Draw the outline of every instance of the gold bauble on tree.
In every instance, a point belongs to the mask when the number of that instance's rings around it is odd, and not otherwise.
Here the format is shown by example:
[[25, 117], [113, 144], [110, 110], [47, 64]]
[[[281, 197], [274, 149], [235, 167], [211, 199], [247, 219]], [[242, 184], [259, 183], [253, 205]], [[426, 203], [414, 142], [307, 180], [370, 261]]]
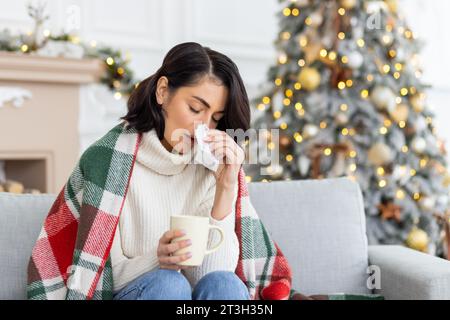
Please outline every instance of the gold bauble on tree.
[[395, 108], [391, 113], [391, 115], [392, 119], [398, 123], [398, 122], [402, 121], [406, 121], [408, 118], [409, 112], [409, 108], [407, 105], [403, 104], [400, 104], [395, 107]]
[[398, 1], [396, 0], [387, 0], [383, 1], [385, 2], [389, 9], [392, 13], [397, 13], [398, 5]]
[[380, 142], [375, 144], [369, 149], [368, 154], [368, 159], [370, 163], [376, 166], [380, 166], [388, 164], [392, 161], [393, 154], [391, 150], [386, 144]]
[[408, 235], [406, 241], [406, 245], [410, 248], [420, 251], [425, 252], [427, 252], [428, 242], [429, 244], [429, 239], [428, 235], [425, 231], [414, 226], [413, 228]]
[[348, 10], [349, 9], [351, 9], [355, 7], [357, 3], [357, 0], [340, 0], [339, 2], [342, 7]]
[[417, 112], [418, 113], [422, 112], [424, 109], [424, 101], [423, 97], [419, 94], [416, 94], [410, 98], [410, 102], [413, 108], [413, 110]]
[[316, 89], [320, 84], [321, 78], [320, 74], [317, 70], [317, 69], [309, 67], [304, 67], [301, 71], [298, 77], [298, 81], [301, 85], [302, 88], [308, 91], [311, 91]]

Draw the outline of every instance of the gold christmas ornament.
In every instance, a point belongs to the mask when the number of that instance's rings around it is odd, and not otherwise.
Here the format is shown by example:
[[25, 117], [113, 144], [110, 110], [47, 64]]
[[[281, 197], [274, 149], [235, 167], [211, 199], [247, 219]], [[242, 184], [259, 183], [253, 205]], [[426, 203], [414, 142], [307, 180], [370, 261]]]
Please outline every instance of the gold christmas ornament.
[[426, 252], [428, 247], [429, 239], [428, 235], [425, 231], [414, 226], [413, 228], [408, 235], [406, 240], [406, 244], [408, 247], [419, 251]]
[[298, 77], [298, 81], [301, 85], [304, 90], [310, 91], [314, 90], [319, 86], [321, 79], [320, 73], [314, 68], [307, 67], [302, 69]]
[[408, 118], [409, 112], [409, 108], [407, 105], [403, 104], [400, 104], [395, 107], [395, 108], [391, 113], [391, 115], [392, 119], [398, 123], [398, 122], [402, 121], [406, 121]]
[[355, 7], [357, 3], [357, 0], [340, 0], [339, 2], [342, 7], [347, 10], [351, 9]]
[[368, 154], [368, 158], [369, 162], [376, 166], [381, 166], [390, 163], [392, 160], [392, 154], [391, 149], [385, 144], [380, 142], [375, 144], [369, 149]]
[[413, 108], [413, 110], [417, 112], [418, 113], [422, 112], [424, 109], [424, 99], [419, 95], [415, 95], [410, 98], [410, 102]]
[[383, 1], [385, 2], [389, 9], [392, 13], [397, 13], [398, 7], [398, 1], [396, 0], [387, 0]]

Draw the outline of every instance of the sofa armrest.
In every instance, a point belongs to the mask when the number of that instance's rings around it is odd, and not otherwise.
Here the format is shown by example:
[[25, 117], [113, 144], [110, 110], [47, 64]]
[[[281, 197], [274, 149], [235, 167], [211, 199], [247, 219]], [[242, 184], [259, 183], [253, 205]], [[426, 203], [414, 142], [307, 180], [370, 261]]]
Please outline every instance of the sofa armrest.
[[380, 271], [381, 279], [380, 284], [381, 288], [375, 290], [375, 293], [381, 294], [387, 299], [417, 300], [432, 299], [443, 299], [450, 300], [450, 261], [433, 256], [404, 247], [391, 245], [377, 245], [375, 246], [369, 246], [369, 264], [372, 266], [378, 266]]

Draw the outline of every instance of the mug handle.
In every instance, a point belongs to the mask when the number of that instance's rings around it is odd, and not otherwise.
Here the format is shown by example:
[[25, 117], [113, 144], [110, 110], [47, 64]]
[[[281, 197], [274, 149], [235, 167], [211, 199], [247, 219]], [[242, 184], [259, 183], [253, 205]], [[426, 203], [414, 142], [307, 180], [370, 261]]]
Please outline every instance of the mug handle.
[[212, 248], [205, 251], [205, 255], [208, 255], [212, 253], [218, 249], [222, 243], [224, 239], [224, 233], [222, 229], [222, 228], [213, 225], [209, 225], [209, 230], [217, 229], [216, 230], [220, 232], [221, 237], [220, 241]]

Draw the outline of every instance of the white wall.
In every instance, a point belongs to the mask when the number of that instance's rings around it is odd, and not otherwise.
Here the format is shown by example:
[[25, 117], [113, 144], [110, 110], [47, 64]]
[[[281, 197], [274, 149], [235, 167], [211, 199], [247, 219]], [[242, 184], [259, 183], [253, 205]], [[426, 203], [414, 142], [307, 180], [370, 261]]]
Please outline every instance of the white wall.
[[[274, 61], [275, 53], [273, 42], [278, 32], [278, 25], [275, 14], [279, 6], [278, 0], [229, 0], [225, 1], [209, 0], [48, 0], [48, 10], [51, 18], [46, 27], [55, 33], [66, 27], [69, 22], [74, 22], [73, 8], [79, 8], [80, 14], [79, 32], [81, 39], [86, 41], [95, 40], [121, 49], [131, 53], [131, 66], [135, 71], [138, 78], [143, 78], [153, 73], [159, 67], [166, 52], [177, 43], [187, 41], [196, 41], [227, 54], [238, 64], [250, 96], [254, 97], [258, 85], [264, 82], [268, 68]], [[448, 34], [450, 22], [445, 16], [450, 10], [450, 0], [399, 0], [413, 30], [428, 43], [422, 53], [424, 65], [424, 80], [435, 87], [429, 93], [429, 100], [437, 115], [436, 124], [440, 136], [450, 142], [450, 127], [446, 123], [450, 118], [450, 111], [447, 107], [450, 96], [450, 82], [446, 79], [450, 73], [450, 38]], [[81, 110], [80, 127], [82, 150], [114, 124], [125, 111], [125, 101], [116, 101], [101, 84], [85, 87], [81, 92]], [[31, 29], [32, 24], [26, 13], [25, 6], [28, 0], [15, 0], [2, 3], [0, 14], [0, 28], [8, 27], [12, 29], [25, 31]]]
[[[450, 127], [448, 123], [450, 120], [450, 51], [450, 21], [447, 16], [450, 11], [450, 1], [446, 0], [401, 0], [402, 9], [410, 26], [415, 33], [424, 44], [421, 53], [421, 59], [423, 67], [423, 81], [433, 87], [427, 92], [429, 105], [434, 111], [436, 116], [435, 123], [438, 131], [437, 135], [446, 140], [446, 147], [450, 153]], [[450, 161], [450, 154], [447, 159]]]

